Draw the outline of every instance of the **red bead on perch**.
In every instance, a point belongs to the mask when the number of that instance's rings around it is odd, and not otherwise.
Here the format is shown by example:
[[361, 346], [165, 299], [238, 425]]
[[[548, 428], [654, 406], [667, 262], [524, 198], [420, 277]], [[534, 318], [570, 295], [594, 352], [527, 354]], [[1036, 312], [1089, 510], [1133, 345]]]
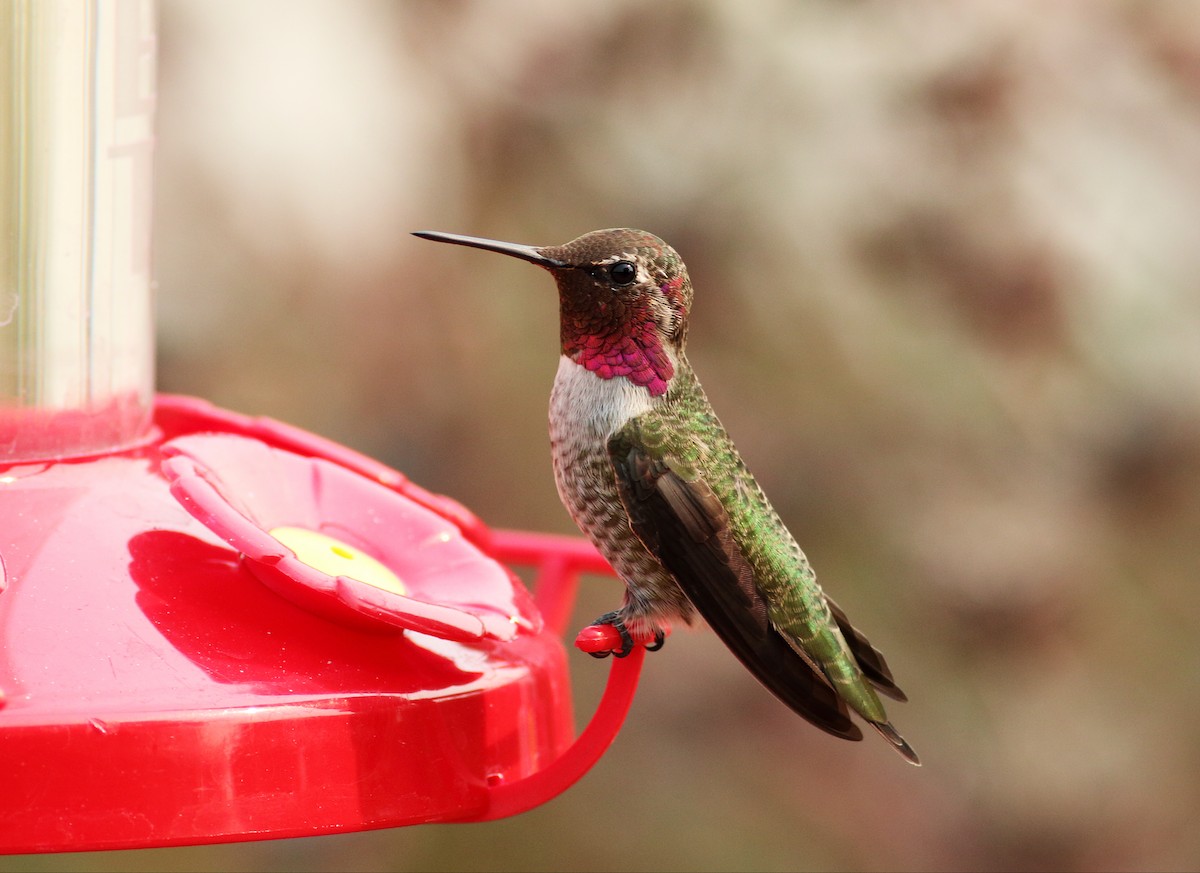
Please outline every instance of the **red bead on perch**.
[[[625, 647], [620, 631], [611, 624], [595, 624], [583, 628], [578, 634], [575, 641], [576, 648], [585, 653], [600, 657], [615, 652], [619, 652]], [[653, 633], [630, 634], [636, 646], [653, 646], [657, 640]], [[670, 627], [662, 629], [664, 637], [670, 635]]]

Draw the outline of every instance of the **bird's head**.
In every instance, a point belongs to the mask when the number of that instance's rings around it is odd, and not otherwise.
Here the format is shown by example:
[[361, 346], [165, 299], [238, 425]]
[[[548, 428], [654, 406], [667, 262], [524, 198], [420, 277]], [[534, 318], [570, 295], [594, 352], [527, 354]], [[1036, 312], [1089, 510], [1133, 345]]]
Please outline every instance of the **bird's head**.
[[609, 229], [590, 232], [564, 245], [537, 247], [437, 232], [418, 232], [419, 237], [494, 251], [527, 260], [550, 271], [557, 281], [560, 303], [560, 335], [563, 354], [603, 378], [626, 378], [657, 396], [665, 393], [684, 349], [693, 292], [684, 263], [675, 250], [653, 234], [634, 229]]

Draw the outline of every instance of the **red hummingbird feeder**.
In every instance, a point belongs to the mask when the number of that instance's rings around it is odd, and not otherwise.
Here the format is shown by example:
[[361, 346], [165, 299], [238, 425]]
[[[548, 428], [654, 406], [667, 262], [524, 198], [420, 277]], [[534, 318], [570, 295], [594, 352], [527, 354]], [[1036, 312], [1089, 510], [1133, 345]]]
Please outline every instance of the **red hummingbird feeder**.
[[[93, 0], [87, 3], [10, 5], [0, 52], [22, 60], [12, 85], [24, 98], [3, 103], [20, 147], [0, 155], [0, 180], [23, 195], [0, 203], [1, 288], [0, 293], [0, 853], [132, 848], [313, 835], [429, 822], [486, 821], [523, 812], [563, 792], [596, 762], [617, 734], [634, 695], [645, 650], [613, 660], [607, 688], [589, 725], [575, 737], [563, 634], [581, 573], [612, 573], [592, 547], [581, 539], [490, 529], [461, 505], [356, 452], [280, 422], [226, 412], [198, 399], [154, 394], [148, 227], [153, 106], [154, 8], [136, 0]], [[588, 628], [577, 644], [589, 652], [611, 649], [610, 628]], [[532, 595], [508, 566], [537, 567]], [[54, 195], [75, 186], [93, 198]]]

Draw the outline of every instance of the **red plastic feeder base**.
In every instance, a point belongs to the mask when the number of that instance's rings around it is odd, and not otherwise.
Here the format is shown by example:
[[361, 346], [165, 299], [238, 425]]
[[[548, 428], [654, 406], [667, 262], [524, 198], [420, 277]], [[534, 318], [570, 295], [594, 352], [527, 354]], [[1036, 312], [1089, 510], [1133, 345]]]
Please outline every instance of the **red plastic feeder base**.
[[[102, 457], [0, 467], [0, 851], [9, 853], [124, 848], [310, 835], [426, 822], [484, 820], [525, 811], [565, 790], [598, 759], [618, 731], [636, 688], [643, 650], [613, 663], [608, 690], [588, 728], [574, 740], [565, 650], [560, 639], [580, 572], [610, 572], [591, 546], [576, 539], [489, 530], [459, 504], [419, 489], [400, 474], [352, 451], [276, 421], [234, 415], [192, 398], [161, 397], [152, 441], [136, 449]], [[539, 565], [535, 599], [500, 561]]]

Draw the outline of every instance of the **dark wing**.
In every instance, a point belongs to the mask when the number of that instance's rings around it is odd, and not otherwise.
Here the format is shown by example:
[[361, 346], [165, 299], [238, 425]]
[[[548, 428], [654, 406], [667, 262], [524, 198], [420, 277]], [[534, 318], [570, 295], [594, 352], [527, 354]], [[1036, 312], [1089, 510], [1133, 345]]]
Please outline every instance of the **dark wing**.
[[684, 479], [661, 460], [655, 460], [622, 430], [607, 444], [621, 497], [635, 533], [675, 578], [682, 590], [717, 635], [763, 685], [796, 712], [821, 729], [844, 739], [861, 740], [861, 730], [851, 722], [846, 706], [820, 674], [801, 657], [769, 623], [767, 605], [756, 584], [752, 570], [734, 540], [728, 514], [709, 485], [702, 478]]

